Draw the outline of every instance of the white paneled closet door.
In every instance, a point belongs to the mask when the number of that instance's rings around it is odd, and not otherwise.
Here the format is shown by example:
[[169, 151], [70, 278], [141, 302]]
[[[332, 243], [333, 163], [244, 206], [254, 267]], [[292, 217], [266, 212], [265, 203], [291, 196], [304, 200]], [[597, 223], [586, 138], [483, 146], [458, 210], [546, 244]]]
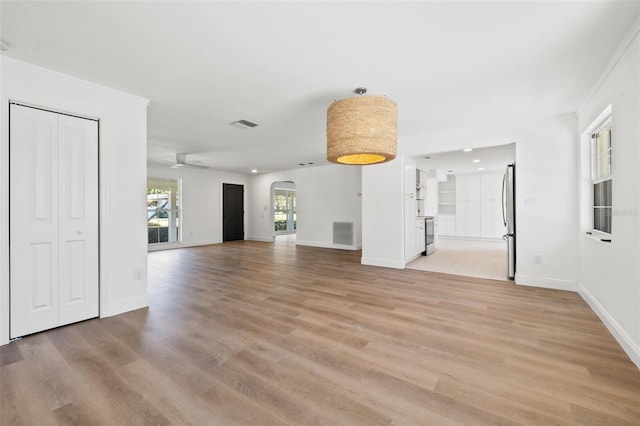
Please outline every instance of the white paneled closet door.
[[98, 249], [98, 130], [96, 121], [74, 117], [13, 104], [10, 108], [10, 304], [11, 318], [10, 333], [12, 338], [99, 316]]

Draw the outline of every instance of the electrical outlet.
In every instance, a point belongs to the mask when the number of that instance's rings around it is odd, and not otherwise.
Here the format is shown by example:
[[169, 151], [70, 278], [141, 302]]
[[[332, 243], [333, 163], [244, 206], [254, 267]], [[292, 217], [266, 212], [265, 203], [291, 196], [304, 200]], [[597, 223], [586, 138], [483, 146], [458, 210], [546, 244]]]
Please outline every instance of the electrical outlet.
[[536, 264], [542, 264], [542, 259], [540, 255], [534, 255], [533, 258], [533, 263]]
[[135, 270], [133, 276], [134, 280], [141, 280], [142, 278], [142, 271], [140, 270]]

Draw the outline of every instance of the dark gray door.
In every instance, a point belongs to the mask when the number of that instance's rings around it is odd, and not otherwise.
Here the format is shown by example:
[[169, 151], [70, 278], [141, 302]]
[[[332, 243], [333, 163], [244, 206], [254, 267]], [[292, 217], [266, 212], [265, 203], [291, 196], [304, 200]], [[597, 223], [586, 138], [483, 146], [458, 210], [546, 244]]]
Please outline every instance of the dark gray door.
[[230, 184], [223, 183], [223, 242], [239, 240], [244, 240], [243, 215], [244, 217], [243, 197], [244, 185]]

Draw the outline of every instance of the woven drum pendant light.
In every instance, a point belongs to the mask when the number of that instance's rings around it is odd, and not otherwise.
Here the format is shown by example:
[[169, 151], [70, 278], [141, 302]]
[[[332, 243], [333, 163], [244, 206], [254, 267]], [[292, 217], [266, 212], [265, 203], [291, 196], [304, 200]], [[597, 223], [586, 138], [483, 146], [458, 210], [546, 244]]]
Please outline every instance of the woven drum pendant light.
[[[327, 161], [340, 164], [363, 165], [381, 163], [392, 160], [396, 157], [397, 139], [397, 106], [394, 102], [383, 96], [359, 96], [332, 102], [327, 111]], [[366, 88], [358, 88], [353, 91], [360, 95], [366, 94]]]

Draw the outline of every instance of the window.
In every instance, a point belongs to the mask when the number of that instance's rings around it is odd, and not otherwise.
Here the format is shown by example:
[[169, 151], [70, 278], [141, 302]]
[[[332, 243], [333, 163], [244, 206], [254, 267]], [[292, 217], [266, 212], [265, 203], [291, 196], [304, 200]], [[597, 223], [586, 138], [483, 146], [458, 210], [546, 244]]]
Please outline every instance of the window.
[[175, 180], [154, 178], [148, 178], [147, 201], [148, 244], [169, 243], [176, 243], [180, 242], [179, 221], [181, 216], [180, 212], [179, 181]]
[[593, 192], [593, 229], [599, 231], [606, 233], [611, 234], [612, 224], [612, 131], [611, 121], [609, 118], [599, 129], [591, 135], [591, 161]]

